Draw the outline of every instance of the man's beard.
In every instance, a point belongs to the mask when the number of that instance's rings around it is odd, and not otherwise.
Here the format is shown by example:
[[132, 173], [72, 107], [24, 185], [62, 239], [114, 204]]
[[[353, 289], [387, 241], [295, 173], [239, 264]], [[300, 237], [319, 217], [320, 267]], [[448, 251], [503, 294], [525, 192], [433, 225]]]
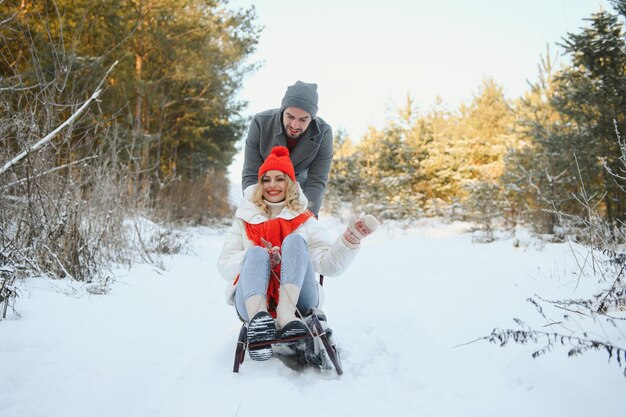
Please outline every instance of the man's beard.
[[295, 131], [298, 133], [292, 134], [292, 130], [288, 127], [286, 127], [286, 135], [291, 139], [297, 139], [302, 136], [303, 132], [302, 130], [297, 130]]

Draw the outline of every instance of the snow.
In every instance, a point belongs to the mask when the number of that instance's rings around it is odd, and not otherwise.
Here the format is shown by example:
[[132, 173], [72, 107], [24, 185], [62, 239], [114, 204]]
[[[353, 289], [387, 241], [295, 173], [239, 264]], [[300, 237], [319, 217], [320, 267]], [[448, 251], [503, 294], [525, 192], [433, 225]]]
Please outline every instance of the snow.
[[[387, 223], [366, 240], [353, 266], [341, 277], [325, 278], [325, 310], [341, 353], [345, 375], [337, 376], [333, 371], [293, 370], [276, 358], [257, 363], [246, 357], [238, 375], [232, 372], [233, 357], [240, 324], [233, 309], [224, 302], [225, 283], [214, 268], [225, 229], [195, 228], [186, 230], [190, 251], [163, 259], [164, 270], [145, 265], [115, 271], [115, 280], [108, 295], [94, 295], [85, 291], [86, 286], [74, 282], [31, 279], [16, 284], [21, 294], [16, 305], [19, 315], [0, 322], [0, 417], [107, 416], [190, 416], [340, 416], [546, 416], [625, 416], [621, 400], [626, 384], [621, 368], [603, 352], [594, 351], [569, 359], [566, 346], [534, 359], [530, 355], [543, 345], [508, 345], [505, 349], [484, 341], [469, 343], [490, 333], [495, 327], [512, 328], [515, 316], [537, 327], [546, 324], [526, 299], [537, 293], [547, 298], [569, 298], [596, 285], [592, 278], [581, 278], [574, 253], [585, 249], [567, 244], [541, 243], [524, 234], [504, 235], [490, 244], [474, 244], [467, 224], [430, 220], [410, 225]], [[322, 221], [339, 232], [342, 222], [328, 217]], [[617, 344], [624, 346], [623, 334]]]

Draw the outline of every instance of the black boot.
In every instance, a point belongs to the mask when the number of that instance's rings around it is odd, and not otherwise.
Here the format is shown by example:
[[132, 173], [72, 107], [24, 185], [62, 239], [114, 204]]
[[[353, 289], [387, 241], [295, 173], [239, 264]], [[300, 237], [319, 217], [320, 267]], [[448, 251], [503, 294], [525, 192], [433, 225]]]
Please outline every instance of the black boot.
[[250, 345], [270, 341], [276, 338], [276, 326], [274, 320], [268, 312], [264, 311], [260, 311], [252, 318], [248, 324], [247, 333], [247, 337], [249, 348], [249, 355], [251, 359], [260, 361], [267, 360], [272, 357], [273, 352], [271, 344], [254, 347]]
[[[305, 323], [300, 320], [295, 320], [290, 322], [281, 329], [277, 331], [277, 339], [286, 339], [296, 337], [300, 337], [308, 335], [309, 331]], [[289, 342], [285, 342], [285, 344], [291, 347], [295, 347], [300, 344], [304, 342], [303, 338]]]

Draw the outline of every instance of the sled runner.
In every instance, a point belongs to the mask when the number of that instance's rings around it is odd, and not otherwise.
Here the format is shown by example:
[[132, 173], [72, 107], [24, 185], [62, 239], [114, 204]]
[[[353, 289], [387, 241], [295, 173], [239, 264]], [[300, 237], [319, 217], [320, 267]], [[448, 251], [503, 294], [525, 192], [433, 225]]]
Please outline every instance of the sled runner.
[[243, 323], [239, 334], [234, 361], [233, 372], [238, 373], [240, 365], [244, 362], [247, 349], [256, 348], [272, 345], [279, 355], [295, 356], [299, 365], [314, 365], [324, 368], [334, 368], [338, 375], [342, 375], [343, 371], [339, 356], [331, 337], [332, 331], [327, 327], [325, 314], [320, 309], [313, 309], [310, 315], [306, 316], [303, 320], [308, 329], [309, 334], [254, 343], [249, 343], [247, 339], [247, 323]]

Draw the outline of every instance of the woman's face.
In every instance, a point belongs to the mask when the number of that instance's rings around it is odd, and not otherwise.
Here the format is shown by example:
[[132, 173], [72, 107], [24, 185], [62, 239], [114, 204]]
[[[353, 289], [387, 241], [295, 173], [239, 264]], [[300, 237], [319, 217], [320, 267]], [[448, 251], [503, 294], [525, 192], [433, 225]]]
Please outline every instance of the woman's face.
[[270, 202], [274, 203], [283, 201], [286, 197], [285, 192], [287, 184], [285, 178], [286, 174], [281, 171], [275, 170], [269, 170], [262, 176], [261, 181], [263, 188], [263, 198]]

